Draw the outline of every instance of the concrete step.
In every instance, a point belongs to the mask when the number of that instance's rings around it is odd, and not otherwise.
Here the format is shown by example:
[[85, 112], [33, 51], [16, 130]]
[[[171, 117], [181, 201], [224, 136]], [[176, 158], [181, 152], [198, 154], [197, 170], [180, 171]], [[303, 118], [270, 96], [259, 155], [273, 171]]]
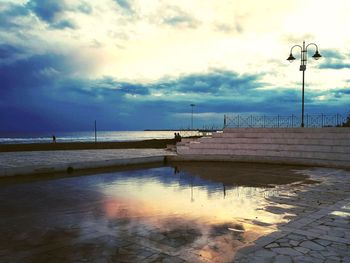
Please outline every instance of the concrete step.
[[342, 153], [334, 153], [322, 152], [302, 151], [304, 152], [298, 151], [294, 151], [272, 150], [246, 149], [238, 149], [234, 150], [230, 149], [209, 149], [211, 148], [203, 149], [195, 149], [191, 148], [185, 149], [184, 148], [180, 149], [178, 147], [178, 154], [187, 155], [206, 155], [210, 156], [215, 155], [241, 156], [260, 156], [296, 158], [317, 159], [325, 160], [346, 161], [350, 161], [350, 154]]
[[350, 133], [295, 133], [278, 133], [254, 132], [238, 133], [234, 132], [236, 133], [227, 133], [217, 134], [212, 138], [274, 138], [279, 139], [277, 138], [290, 139], [345, 139], [350, 140]]
[[326, 166], [335, 166], [350, 167], [350, 128], [294, 128], [290, 129], [282, 128], [231, 128], [226, 129], [222, 132], [213, 133], [211, 138], [201, 138], [195, 141], [192, 141], [185, 146], [177, 147], [177, 151], [179, 158], [190, 159], [194, 156], [198, 159], [205, 160], [222, 160], [255, 161], [260, 161], [302, 164], [314, 164]]
[[308, 151], [315, 152], [339, 153], [346, 153], [350, 155], [350, 146], [332, 145], [316, 145], [294, 144], [264, 144], [248, 143], [244, 144], [238, 143], [223, 143], [219, 144], [215, 142], [213, 143], [192, 143], [188, 146], [192, 149], [213, 149], [222, 150], [220, 149], [229, 150], [266, 150], [287, 151], [291, 151], [310, 152]]
[[252, 155], [248, 156], [244, 155], [202, 155], [204, 154], [196, 155], [187, 154], [185, 155], [176, 155], [171, 158], [178, 161], [219, 161], [242, 162], [246, 162], [271, 163], [282, 164], [297, 165], [320, 166], [333, 167], [346, 168], [350, 168], [349, 161], [331, 160], [320, 159], [300, 158], [296, 157], [264, 156], [258, 156]]
[[231, 143], [250, 144], [272, 144], [270, 143], [279, 144], [293, 144], [316, 145], [333, 145], [350, 146], [350, 140], [346, 139], [308, 139], [286, 138], [229, 138], [222, 137], [218, 138], [199, 138], [198, 141], [202, 143], [208, 143], [227, 144]]

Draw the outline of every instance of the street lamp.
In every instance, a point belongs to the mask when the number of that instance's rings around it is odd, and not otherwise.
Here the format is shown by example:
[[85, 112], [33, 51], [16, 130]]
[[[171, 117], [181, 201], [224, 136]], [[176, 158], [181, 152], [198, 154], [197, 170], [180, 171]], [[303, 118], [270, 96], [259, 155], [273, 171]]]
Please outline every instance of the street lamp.
[[192, 109], [191, 120], [191, 130], [193, 130], [193, 107], [197, 105], [194, 104], [190, 104], [190, 105]]
[[307, 61], [307, 50], [310, 45], [314, 45], [316, 48], [315, 54], [311, 57], [313, 58], [316, 60], [317, 60], [322, 57], [319, 52], [318, 50], [318, 46], [314, 43], [309, 43], [309, 44], [305, 46], [305, 41], [303, 41], [303, 46], [297, 45], [295, 45], [291, 48], [289, 57], [286, 59], [290, 62], [292, 62], [296, 59], [295, 58], [292, 53], [293, 48], [295, 47], [299, 47], [301, 50], [301, 60], [300, 71], [302, 71], [302, 108], [301, 123], [301, 127], [304, 127], [304, 91], [305, 73]]

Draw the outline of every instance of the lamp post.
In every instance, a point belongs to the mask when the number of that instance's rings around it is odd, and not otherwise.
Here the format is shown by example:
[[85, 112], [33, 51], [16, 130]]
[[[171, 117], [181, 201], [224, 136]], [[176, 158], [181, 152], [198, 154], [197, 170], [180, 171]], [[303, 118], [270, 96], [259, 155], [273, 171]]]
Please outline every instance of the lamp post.
[[194, 106], [197, 106], [194, 104], [190, 104], [192, 110], [191, 113], [192, 111], [191, 118], [191, 129], [193, 132], [193, 110]]
[[301, 60], [300, 71], [302, 71], [302, 106], [301, 123], [301, 127], [304, 127], [304, 91], [305, 73], [307, 61], [307, 50], [310, 45], [314, 45], [316, 48], [315, 54], [312, 57], [316, 60], [317, 60], [322, 57], [319, 52], [318, 50], [318, 46], [314, 43], [309, 43], [309, 44], [305, 46], [305, 41], [303, 41], [303, 46], [297, 45], [295, 45], [291, 48], [289, 57], [286, 59], [290, 62], [292, 62], [296, 59], [295, 58], [292, 53], [293, 49], [293, 48], [298, 47], [301, 49]]

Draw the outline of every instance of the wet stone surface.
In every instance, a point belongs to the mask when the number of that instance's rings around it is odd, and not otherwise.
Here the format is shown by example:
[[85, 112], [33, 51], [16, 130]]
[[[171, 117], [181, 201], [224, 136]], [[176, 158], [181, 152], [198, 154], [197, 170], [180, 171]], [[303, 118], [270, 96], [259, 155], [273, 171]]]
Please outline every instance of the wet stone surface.
[[[205, 164], [194, 165], [178, 164], [174, 167], [162, 167], [67, 178], [57, 178], [53, 180], [0, 184], [0, 262], [350, 262], [350, 172], [336, 169], [294, 167], [270, 165], [248, 165], [233, 164], [219, 168], [220, 175], [212, 175], [211, 164], [206, 169]], [[278, 183], [267, 178], [269, 174], [275, 177], [279, 174]], [[249, 187], [248, 175], [254, 182]], [[266, 178], [259, 181], [261, 174]], [[283, 176], [288, 177], [284, 183]]]
[[[278, 232], [273, 233], [257, 240], [250, 246], [244, 248], [237, 253], [234, 262], [350, 262], [350, 212], [349, 208], [350, 200], [350, 172], [336, 169], [315, 168], [303, 171], [305, 173], [310, 175], [312, 179], [319, 180], [320, 184], [299, 187], [289, 190], [285, 189], [286, 193], [286, 197], [285, 201], [279, 198], [275, 199], [276, 203], [295, 204], [283, 212], [287, 213], [291, 211], [298, 212], [289, 223], [280, 225]], [[282, 212], [278, 208], [277, 212]], [[274, 201], [274, 197], [270, 200]]]

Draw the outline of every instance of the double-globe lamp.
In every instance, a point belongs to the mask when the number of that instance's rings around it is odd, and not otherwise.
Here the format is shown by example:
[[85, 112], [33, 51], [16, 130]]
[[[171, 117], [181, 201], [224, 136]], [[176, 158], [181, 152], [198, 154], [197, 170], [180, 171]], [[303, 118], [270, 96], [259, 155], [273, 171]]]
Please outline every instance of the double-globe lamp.
[[292, 52], [295, 47], [299, 47], [301, 50], [301, 60], [300, 71], [302, 71], [302, 106], [301, 123], [301, 127], [304, 127], [304, 90], [305, 74], [307, 59], [307, 50], [310, 45], [312, 45], [316, 47], [316, 49], [315, 54], [311, 57], [313, 58], [316, 60], [317, 60], [322, 57], [319, 52], [318, 50], [318, 46], [314, 43], [309, 43], [309, 44], [305, 46], [305, 41], [303, 41], [303, 46], [297, 45], [295, 45], [291, 48], [289, 57], [286, 59], [290, 62], [292, 62], [296, 59], [293, 55]]

